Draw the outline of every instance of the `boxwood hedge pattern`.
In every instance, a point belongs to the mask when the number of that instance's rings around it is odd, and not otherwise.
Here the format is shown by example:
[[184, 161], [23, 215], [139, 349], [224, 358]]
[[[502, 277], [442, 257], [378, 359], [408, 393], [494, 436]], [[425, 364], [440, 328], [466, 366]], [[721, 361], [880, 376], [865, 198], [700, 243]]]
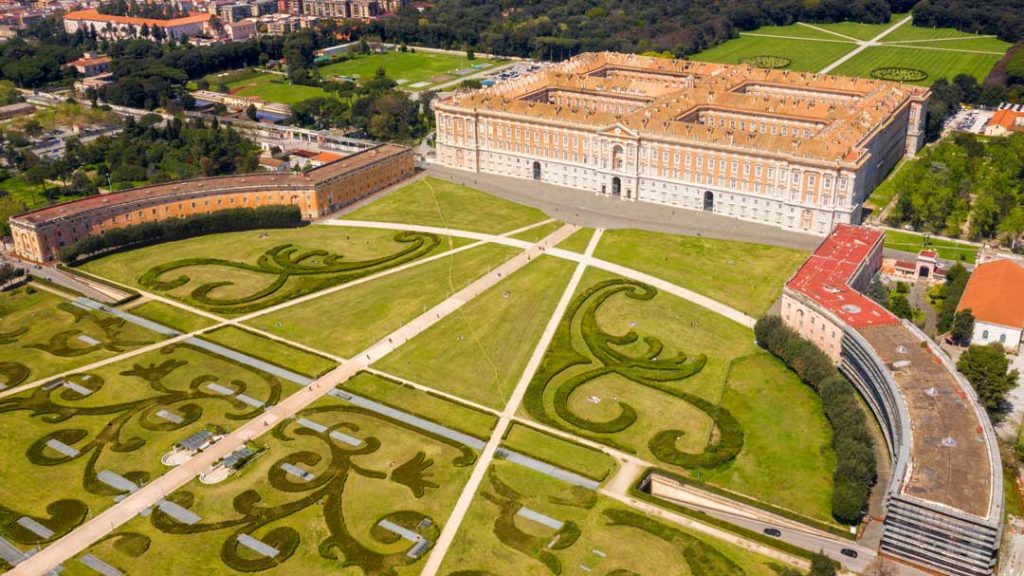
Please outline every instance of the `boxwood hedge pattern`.
[[[268, 468], [267, 476], [268, 488], [293, 495], [294, 500], [275, 506], [262, 505], [266, 499], [258, 489], [246, 489], [232, 500], [235, 516], [187, 525], [179, 522], [159, 510], [154, 510], [150, 523], [165, 534], [193, 534], [209, 532], [223, 534], [220, 560], [231, 569], [242, 572], [258, 572], [276, 567], [287, 561], [301, 543], [303, 536], [294, 528], [283, 523], [288, 517], [314, 506], [319, 507], [328, 536], [315, 544], [321, 557], [339, 562], [339, 569], [356, 565], [367, 575], [391, 575], [399, 567], [419, 561], [407, 557], [405, 546], [395, 553], [381, 553], [361, 541], [346, 525], [343, 493], [352, 474], [380, 482], [391, 482], [406, 486], [415, 498], [425, 497], [438, 485], [428, 480], [433, 463], [421, 451], [389, 472], [365, 467], [357, 462], [381, 449], [382, 440], [370, 435], [372, 429], [360, 427], [351, 417], [382, 420], [430, 440], [452, 446], [461, 452], [450, 463], [456, 467], [471, 466], [478, 456], [472, 448], [358, 407], [339, 404], [307, 408], [274, 428], [270, 434], [285, 444], [299, 437], [316, 441], [316, 450], [300, 449], [283, 455]], [[421, 513], [408, 510], [393, 510], [381, 517], [417, 532], [433, 542], [440, 532], [435, 520]], [[249, 534], [281, 552], [274, 558], [257, 557], [237, 543], [238, 535]], [[280, 466], [286, 463], [303, 467], [323, 469], [311, 481], [299, 481], [286, 474]], [[350, 435], [362, 431], [362, 444], [355, 447], [332, 440], [330, 434], [336, 430]], [[398, 540], [393, 533], [379, 529], [371, 529], [369, 535], [377, 546], [395, 544]], [[196, 496], [188, 491], [177, 491], [169, 499], [184, 507], [193, 508]], [[330, 423], [322, 433], [299, 425], [296, 420], [303, 417]]]
[[760, 55], [743, 58], [740, 62], [749, 66], [758, 68], [777, 69], [788, 67], [791, 63], [791, 59], [785, 57], [773, 55]]
[[[612, 434], [628, 429], [637, 419], [637, 411], [624, 401], [619, 401], [620, 414], [611, 420], [595, 422], [574, 413], [568, 404], [572, 394], [587, 383], [610, 374], [617, 374], [639, 385], [646, 386], [683, 400], [708, 415], [718, 429], [717, 440], [711, 443], [698, 455], [677, 450], [675, 440], [684, 432], [677, 430], [661, 430], [650, 439], [648, 445], [653, 454], [662, 461], [687, 468], [711, 468], [723, 465], [734, 459], [743, 447], [744, 435], [738, 422], [727, 409], [674, 387], [672, 383], [691, 377], [701, 371], [706, 363], [706, 355], [668, 354], [661, 340], [653, 336], [643, 336], [632, 330], [620, 337], [602, 331], [597, 319], [600, 308], [609, 298], [619, 295], [639, 301], [652, 300], [658, 293], [654, 287], [633, 280], [609, 279], [596, 284], [579, 294], [570, 305], [527, 391], [524, 403], [531, 416], [540, 422], [576, 433], [627, 451], [634, 451], [601, 434]], [[624, 351], [626, 346], [641, 344], [646, 348], [636, 355]], [[551, 401], [546, 400], [546, 392], [554, 390]]]
[[[184, 271], [197, 268], [220, 269], [222, 277], [229, 278], [232, 270], [241, 270], [266, 276], [267, 282], [262, 288], [241, 297], [220, 297], [217, 292], [234, 284], [230, 279], [206, 283], [194, 288], [188, 296], [191, 303], [215, 313], [244, 314], [331, 286], [347, 282], [415, 260], [431, 252], [440, 245], [440, 238], [435, 234], [414, 232], [398, 232], [393, 239], [403, 247], [386, 256], [359, 261], [349, 261], [342, 255], [320, 250], [299, 251], [298, 247], [290, 243], [280, 244], [268, 250], [253, 264], [217, 258], [189, 258], [171, 261], [153, 267], [139, 277], [140, 286], [157, 291], [169, 291], [186, 285], [192, 280]], [[292, 278], [306, 279], [300, 283], [287, 283]]]
[[909, 82], [919, 82], [928, 78], [928, 73], [922, 70], [914, 68], [896, 67], [880, 67], [872, 70], [871, 75], [873, 78], [890, 81]]
[[[230, 397], [206, 391], [201, 387], [205, 383], [218, 381], [218, 375], [210, 374], [194, 378], [184, 390], [170, 387], [167, 378], [176, 370], [188, 363], [182, 360], [171, 358], [157, 364], [135, 364], [119, 376], [141, 382], [153, 393], [145, 398], [102, 404], [91, 401], [84, 405], [82, 395], [61, 386], [35, 388], [30, 394], [0, 399], [0, 417], [19, 412], [53, 425], [56, 429], [31, 442], [25, 452], [25, 459], [33, 466], [62, 466], [74, 462], [85, 462], [81, 485], [91, 494], [114, 497], [120, 493], [98, 479], [97, 463], [104, 454], [116, 452], [118, 461], [131, 463], [126, 454], [141, 449], [146, 443], [146, 439], [125, 432], [126, 425], [136, 421], [143, 429], [155, 432], [175, 431], [198, 421], [203, 416], [203, 407], [197, 401], [227, 403], [226, 418], [241, 422], [256, 417], [261, 411]], [[14, 523], [21, 516], [33, 516], [0, 505], [0, 535], [15, 542], [28, 545], [42, 544], [59, 538], [81, 523], [89, 512], [87, 505], [79, 500], [56, 500], [47, 506], [48, 518], [34, 518], [55, 532], [51, 538], [43, 539]], [[90, 399], [107, 384], [100, 375], [76, 374], [65, 379], [91, 391]], [[269, 391], [266, 404], [276, 404], [281, 397], [281, 384], [275, 377], [235, 363], [241, 368], [266, 381]], [[108, 425], [93, 436], [85, 429], [75, 427], [77, 419], [97, 416], [110, 418]], [[75, 447], [79, 454], [73, 456], [59, 455], [47, 448], [47, 441], [53, 439]], [[147, 483], [150, 474], [142, 470], [132, 470], [121, 475], [138, 484]], [[178, 423], [163, 420], [155, 415], [160, 410], [176, 411], [183, 419]], [[248, 383], [238, 379], [219, 383], [241, 393], [248, 389]], [[168, 355], [173, 354], [176, 345], [168, 345], [161, 350]], [[186, 345], [178, 345], [205, 355], [209, 352]], [[6, 461], [13, 465], [13, 455]]]

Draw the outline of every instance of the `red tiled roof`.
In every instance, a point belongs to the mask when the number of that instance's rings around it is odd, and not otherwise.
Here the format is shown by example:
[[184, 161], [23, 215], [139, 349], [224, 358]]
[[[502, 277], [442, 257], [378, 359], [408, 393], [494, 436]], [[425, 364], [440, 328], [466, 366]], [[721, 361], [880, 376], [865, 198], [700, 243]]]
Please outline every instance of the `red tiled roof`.
[[999, 125], [1009, 131], [1024, 131], [1024, 112], [1019, 112], [1009, 109], [1003, 109], [997, 111], [989, 121], [987, 125]]
[[211, 13], [191, 12], [189, 16], [167, 20], [102, 14], [95, 9], [86, 9], [70, 12], [64, 16], [64, 20], [76, 20], [99, 21], [140, 26], [144, 24], [161, 27], [172, 27], [190, 24], [208, 22], [212, 17]]
[[311, 158], [312, 162], [313, 161], [324, 163], [329, 163], [344, 158], [343, 155], [327, 152], [320, 152]]
[[101, 57], [85, 58], [80, 58], [68, 63], [71, 66], [88, 66], [93, 65], [108, 64], [111, 62], [111, 58], [107, 56], [99, 56]]
[[1011, 260], [998, 260], [980, 265], [973, 272], [958, 306], [958, 310], [970, 309], [977, 320], [1017, 328], [1024, 328], [1024, 268]]
[[879, 231], [857, 226], [839, 225], [822, 243], [801, 267], [786, 286], [804, 295], [817, 303], [852, 328], [882, 325], [899, 324], [899, 320], [880, 305], [851, 288], [848, 284], [875, 246], [882, 241], [883, 233]]

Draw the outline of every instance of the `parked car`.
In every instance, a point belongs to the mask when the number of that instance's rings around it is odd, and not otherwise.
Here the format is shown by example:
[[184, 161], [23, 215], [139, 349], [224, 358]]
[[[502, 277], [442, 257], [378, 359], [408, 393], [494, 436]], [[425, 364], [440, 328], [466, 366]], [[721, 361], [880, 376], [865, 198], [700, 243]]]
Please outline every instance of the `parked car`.
[[857, 558], [859, 553], [855, 550], [848, 548], [842, 548], [840, 552], [843, 555], [852, 558]]
[[763, 531], [764, 534], [774, 537], [781, 537], [781, 533], [782, 534], [780, 530], [775, 528], [765, 528]]

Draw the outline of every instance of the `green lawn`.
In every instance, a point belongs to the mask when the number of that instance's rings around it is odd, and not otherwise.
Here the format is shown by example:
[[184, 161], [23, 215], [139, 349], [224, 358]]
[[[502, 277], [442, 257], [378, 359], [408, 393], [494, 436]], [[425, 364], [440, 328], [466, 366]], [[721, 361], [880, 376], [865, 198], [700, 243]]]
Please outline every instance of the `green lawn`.
[[[974, 262], [979, 248], [973, 245], [951, 240], [929, 236], [928, 239], [927, 248], [937, 250], [940, 258], [956, 261]], [[885, 230], [884, 247], [910, 253], [916, 253], [925, 248], [925, 235], [891, 230]]]
[[349, 357], [403, 325], [517, 253], [517, 249], [496, 245], [483, 245], [362, 284], [331, 293], [252, 320], [251, 324], [270, 333], [343, 357]]
[[780, 295], [784, 283], [806, 258], [807, 254], [797, 250], [763, 245], [628, 229], [605, 231], [594, 256], [659, 277], [714, 299], [755, 317], [764, 313]]
[[186, 333], [198, 331], [212, 325], [216, 322], [209, 318], [195, 314], [181, 308], [156, 300], [150, 300], [124, 311], [153, 321], [163, 325]]
[[4, 361], [0, 366], [0, 385], [10, 387], [29, 382], [108, 358], [143, 345], [159, 342], [162, 336], [98, 311], [83, 309], [75, 306], [68, 300], [42, 289], [30, 286], [0, 293], [0, 358]]
[[[908, 14], [892, 14], [889, 22], [884, 24], [875, 24], [847, 21], [834, 23], [814, 24], [813, 25], [832, 32], [861, 40], [869, 40], [875, 37], [884, 31], [905, 18]], [[912, 23], [908, 22], [901, 27], [910, 27]], [[882, 40], [889, 40], [887, 36]]]
[[855, 43], [844, 41], [840, 38], [836, 37], [827, 41], [812, 41], [803, 39], [773, 38], [741, 34], [740, 37], [691, 56], [691, 60], [715, 62], [729, 64], [740, 64], [744, 59], [759, 56], [778, 56], [786, 58], [791, 61], [787, 69], [799, 71], [817, 72], [857, 47]]
[[584, 254], [595, 231], [593, 228], [582, 228], [558, 244], [557, 248], [579, 253]]
[[462, 404], [451, 401], [436, 395], [417, 390], [406, 384], [368, 372], [360, 372], [342, 384], [345, 390], [407, 412], [412, 413], [483, 440], [488, 439], [497, 421], [497, 417]]
[[[616, 576], [641, 575], [773, 576], [772, 561], [746, 550], [674, 524], [663, 523], [621, 506], [608, 498], [578, 487], [573, 487], [528, 469], [497, 460], [485, 478], [438, 573], [445, 576], [459, 574], [514, 574], [518, 576], [549, 576], [553, 573], [580, 575], [589, 573]], [[516, 514], [524, 507], [566, 524], [559, 532]]]
[[906, 163], [906, 159], [901, 159], [897, 165], [881, 184], [880, 183], [865, 201], [864, 206], [875, 212], [880, 212], [889, 204], [898, 191], [895, 182], [896, 176]]
[[941, 49], [927, 49], [913, 48], [908, 45], [886, 45], [869, 47], [831, 72], [835, 74], [866, 77], [870, 77], [873, 70], [883, 67], [898, 67], [922, 70], [928, 74], [927, 79], [913, 84], [929, 86], [941, 76], [951, 80], [956, 74], [965, 73], [975, 76], [979, 81], [983, 80], [994, 65], [1000, 60], [1002, 53], [981, 53], [963, 52]]
[[[259, 230], [210, 235], [131, 250], [89, 262], [83, 267], [86, 271], [131, 286], [153, 291], [215, 313], [233, 315], [249, 312], [324, 288], [343, 283], [467, 242], [463, 240], [417, 234], [408, 235], [394, 230], [346, 229], [329, 226], [308, 226], [296, 229]], [[285, 274], [285, 269], [301, 262], [302, 267], [323, 270], [319, 273]], [[272, 257], [280, 250], [289, 256], [280, 263]]]
[[559, 299], [575, 267], [575, 263], [547, 256], [542, 256], [466, 304], [458, 312], [447, 317], [374, 365], [380, 369], [419, 383], [495, 408], [504, 407]]
[[462, 185], [434, 178], [428, 177], [416, 181], [346, 215], [344, 219], [407, 223], [497, 234], [520, 228], [547, 219], [546, 215], [539, 210], [514, 203]]
[[336, 367], [336, 363], [329, 359], [286, 344], [269, 339], [262, 336], [234, 326], [226, 326], [202, 335], [202, 339], [216, 343], [298, 373], [311, 377], [319, 377]]
[[[303, 426], [290, 418], [253, 442], [265, 451], [241, 471], [218, 484], [206, 485], [194, 480], [168, 497], [203, 517], [198, 524], [184, 528], [157, 510], [148, 518], [136, 517], [119, 529], [120, 537], [150, 544], [142, 547], [106, 538], [87, 551], [130, 574], [174, 575], [189, 574], [241, 575], [256, 572], [270, 576], [288, 576], [298, 574], [388, 574], [412, 576], [422, 571], [425, 555], [415, 562], [405, 557], [412, 544], [376, 526], [385, 518], [435, 541], [471, 471], [477, 454], [467, 447], [445, 441], [327, 397], [296, 414], [363, 442], [355, 447]], [[264, 558], [235, 543], [239, 534], [247, 534], [276, 548], [280, 553], [273, 559]], [[287, 463], [304, 469], [316, 477], [306, 482], [285, 473], [281, 465]]]
[[781, 26], [764, 26], [754, 30], [740, 33], [742, 34], [757, 35], [782, 36], [792, 38], [827, 40], [843, 40], [834, 34], [820, 30], [814, 27], [819, 25], [809, 25], [798, 23]]
[[[394, 79], [405, 90], [418, 91], [435, 84], [450, 81], [461, 77], [454, 71], [474, 67], [483, 70], [497, 65], [496, 61], [479, 58], [470, 61], [464, 56], [423, 52], [408, 52], [391, 51], [381, 54], [358, 55], [353, 59], [319, 66], [319, 72], [322, 78], [341, 76], [363, 80], [372, 78], [379, 68], [384, 68], [388, 77]], [[427, 85], [417, 85], [426, 81]]]
[[503, 441], [504, 447], [575, 472], [598, 481], [608, 480], [618, 466], [611, 456], [597, 450], [537, 430], [517, 423], [512, 425]]
[[[712, 480], [715, 484], [823, 521], [831, 520], [830, 489], [834, 460], [830, 448], [831, 434], [818, 399], [797, 377], [754, 345], [752, 331], [680, 298], [659, 291], [651, 299], [635, 299], [617, 291], [593, 309], [595, 301], [587, 300], [571, 320], [567, 337], [560, 327], [527, 393], [521, 414], [697, 477]], [[713, 418], [724, 418], [719, 406], [734, 418], [742, 432], [742, 445], [732, 460], [712, 465], [678, 466], [660, 457], [654, 448], [654, 438], [672, 433], [672, 448], [694, 455], [704, 452], [712, 438], [719, 438]], [[623, 353], [625, 366], [647, 366], [660, 372], [656, 380], [643, 382], [630, 375], [633, 368], [607, 371]], [[616, 276], [593, 268], [586, 272], [579, 288], [582, 295]], [[700, 370], [691, 376], [671, 374], [677, 357]], [[587, 318], [591, 313], [596, 321], [597, 333]], [[697, 355], [707, 357], [701, 368]], [[561, 394], [565, 413], [558, 407]], [[622, 421], [607, 431], [603, 427]], [[579, 356], [583, 361], [567, 365]], [[633, 419], [621, 421], [629, 413]]]
[[[69, 377], [70, 382], [92, 391], [87, 397], [69, 388], [38, 389], [0, 400], [0, 448], [5, 456], [0, 475], [0, 505], [17, 516], [30, 515], [51, 528], [59, 538], [89, 514], [94, 515], [114, 503], [114, 493], [95, 478], [95, 474], [106, 469], [142, 484], [148, 482], [169, 470], [160, 460], [173, 444], [210, 425], [228, 430], [262, 413], [262, 409], [210, 391], [205, 383], [216, 383], [239, 391], [266, 404], [276, 404], [281, 398], [283, 384], [273, 377], [188, 345], [170, 345], [165, 348]], [[0, 535], [22, 545], [31, 543], [36, 539], [8, 521], [0, 524]], [[69, 459], [45, 444], [54, 438], [80, 451], [79, 456]], [[156, 415], [160, 409], [180, 417], [180, 424]], [[73, 502], [49, 506], [62, 498]]]
[[531, 242], [537, 242], [559, 229], [565, 224], [557, 221], [553, 221], [546, 224], [536, 226], [512, 236], [514, 238]]
[[285, 76], [274, 74], [262, 74], [251, 78], [228, 83], [232, 95], [239, 96], [256, 96], [267, 102], [276, 102], [291, 105], [312, 98], [330, 96], [326, 91], [318, 87], [292, 84]]

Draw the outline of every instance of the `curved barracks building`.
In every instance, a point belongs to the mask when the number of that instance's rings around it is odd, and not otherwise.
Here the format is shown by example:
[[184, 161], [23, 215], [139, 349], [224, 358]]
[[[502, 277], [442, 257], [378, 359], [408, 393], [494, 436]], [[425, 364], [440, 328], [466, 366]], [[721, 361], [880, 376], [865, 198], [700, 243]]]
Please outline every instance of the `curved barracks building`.
[[922, 144], [928, 89], [891, 82], [603, 52], [584, 54], [542, 71], [476, 91], [459, 92], [435, 102], [437, 161], [448, 167], [541, 181], [621, 198], [697, 210], [823, 236], [839, 223], [859, 223], [862, 202], [903, 156], [915, 154]]
[[87, 236], [130, 225], [208, 213], [227, 208], [252, 208], [269, 205], [297, 205], [304, 219], [311, 220], [328, 214], [412, 175], [415, 169], [413, 150], [398, 145], [384, 144], [324, 165], [308, 172], [291, 174], [263, 173], [184, 180], [137, 188], [115, 193], [92, 196], [27, 212], [10, 219], [15, 251], [21, 258], [38, 262], [55, 261], [61, 248]]

